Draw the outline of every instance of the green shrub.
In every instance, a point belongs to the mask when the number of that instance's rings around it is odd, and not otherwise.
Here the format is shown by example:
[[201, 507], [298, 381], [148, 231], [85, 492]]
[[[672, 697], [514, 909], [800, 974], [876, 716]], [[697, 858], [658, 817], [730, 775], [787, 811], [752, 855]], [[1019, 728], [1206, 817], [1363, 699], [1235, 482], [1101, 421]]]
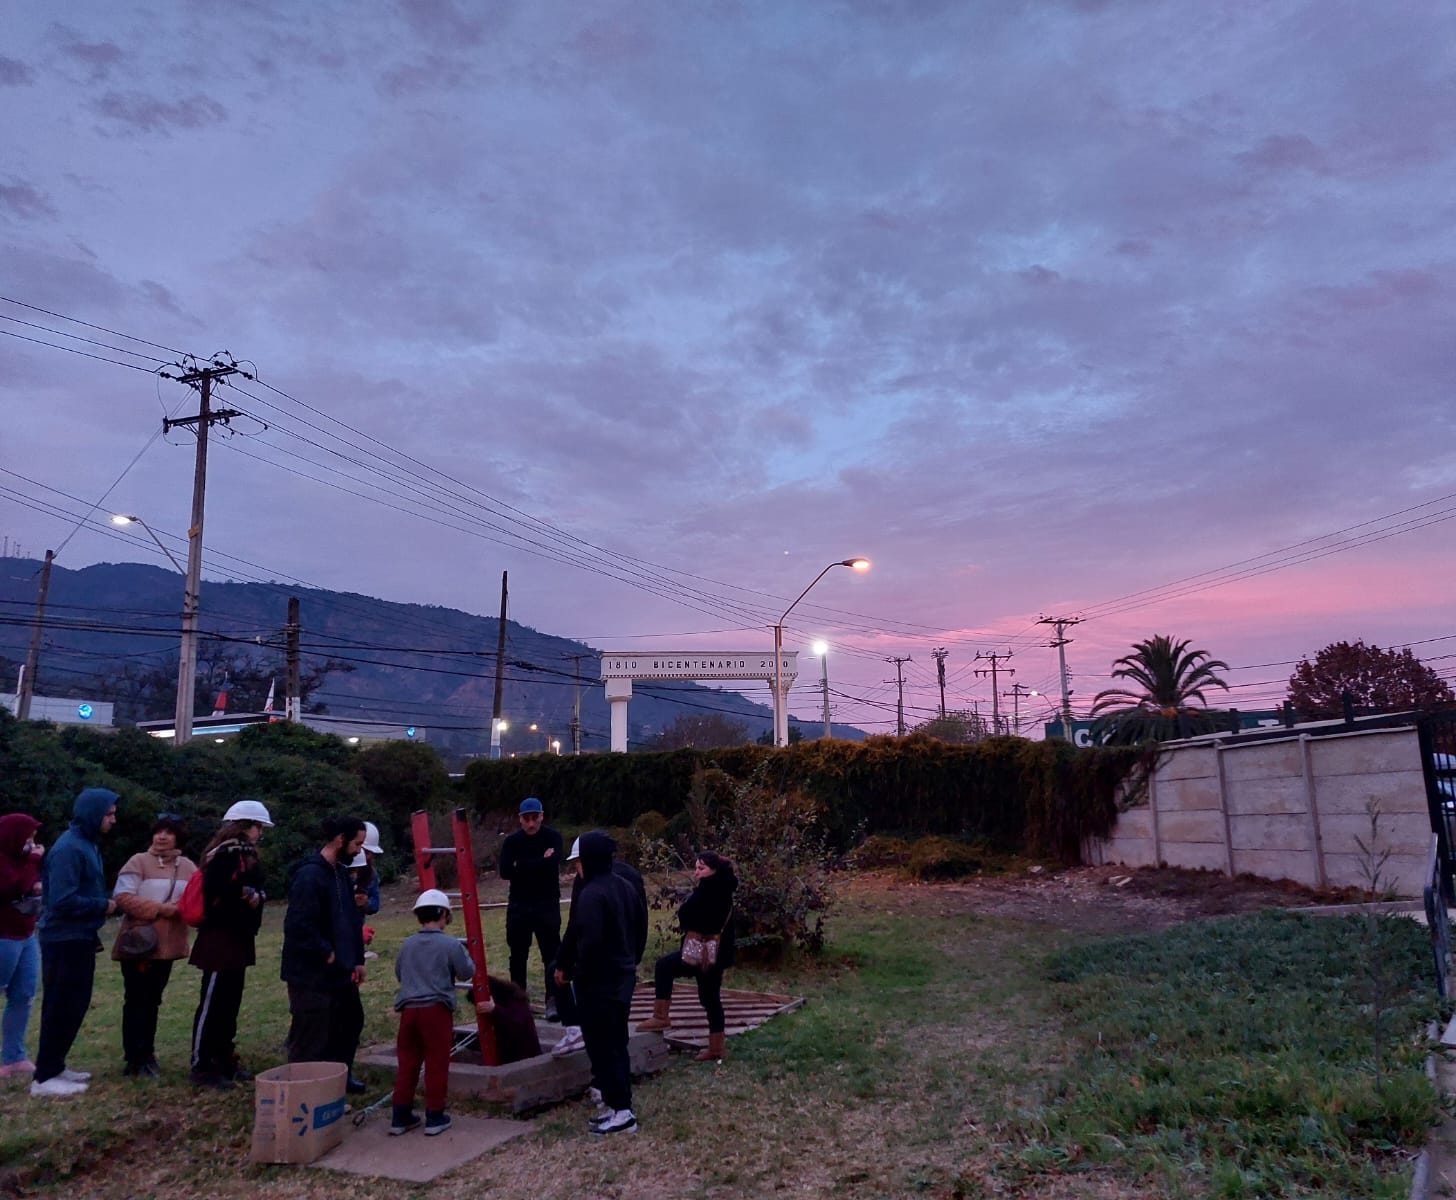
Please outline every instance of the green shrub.
[[911, 843], [907, 839], [890, 835], [872, 834], [846, 856], [850, 866], [865, 870], [905, 866], [910, 859]]
[[983, 852], [965, 842], [942, 836], [918, 838], [910, 848], [905, 864], [906, 872], [913, 877], [924, 881], [961, 878], [979, 872], [984, 864]]

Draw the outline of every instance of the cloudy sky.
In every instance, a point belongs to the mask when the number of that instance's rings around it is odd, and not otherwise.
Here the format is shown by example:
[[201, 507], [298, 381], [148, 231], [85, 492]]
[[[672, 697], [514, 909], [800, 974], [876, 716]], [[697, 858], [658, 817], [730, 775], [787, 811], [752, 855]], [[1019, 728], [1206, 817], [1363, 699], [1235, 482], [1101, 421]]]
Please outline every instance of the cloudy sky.
[[[1456, 676], [1456, 487], [1456, 86], [1456, 7], [1324, 0], [1188, 5], [1139, 0], [531, 3], [17, 3], [0, 21], [0, 413], [0, 533], [38, 554], [119, 481], [97, 510], [139, 512], [174, 546], [188, 524], [193, 442], [184, 431], [158, 437], [162, 415], [196, 410], [188, 390], [147, 373], [179, 353], [231, 352], [259, 378], [217, 398], [247, 414], [214, 439], [206, 514], [209, 576], [282, 579], [491, 613], [508, 569], [514, 619], [606, 648], [761, 647], [776, 616], [828, 561], [866, 554], [871, 573], [830, 572], [788, 622], [791, 649], [827, 635], [837, 718], [882, 731], [893, 718], [893, 656], [905, 656], [911, 722], [935, 703], [933, 646], [946, 646], [951, 707], [991, 706], [975, 654], [1012, 651], [1017, 683], [1054, 692], [1057, 666], [1040, 615], [1084, 615], [1067, 650], [1080, 708], [1131, 641], [1157, 632], [1187, 637], [1231, 663], [1242, 708], [1280, 699], [1290, 662], [1339, 637], [1405, 644]], [[145, 539], [80, 529], [60, 563], [158, 558]]]

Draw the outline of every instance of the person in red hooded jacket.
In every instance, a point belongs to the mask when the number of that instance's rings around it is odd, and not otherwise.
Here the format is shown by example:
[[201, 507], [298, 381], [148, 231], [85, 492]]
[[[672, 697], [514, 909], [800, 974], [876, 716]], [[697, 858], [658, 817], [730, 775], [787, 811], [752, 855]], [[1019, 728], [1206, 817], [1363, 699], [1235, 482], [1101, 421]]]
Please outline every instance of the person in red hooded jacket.
[[5, 999], [4, 1015], [0, 1020], [0, 1076], [30, 1075], [35, 1067], [25, 1054], [25, 1039], [40, 972], [40, 957], [35, 929], [41, 907], [41, 861], [45, 850], [34, 838], [41, 823], [25, 813], [12, 813], [0, 817], [0, 989]]

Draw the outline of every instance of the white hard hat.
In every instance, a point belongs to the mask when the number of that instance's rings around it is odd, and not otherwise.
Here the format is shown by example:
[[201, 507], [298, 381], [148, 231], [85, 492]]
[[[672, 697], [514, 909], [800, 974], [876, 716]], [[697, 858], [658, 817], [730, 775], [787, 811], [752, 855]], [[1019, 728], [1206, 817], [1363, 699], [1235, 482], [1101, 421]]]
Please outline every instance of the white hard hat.
[[266, 807], [258, 801], [249, 799], [243, 799], [232, 804], [223, 815], [223, 822], [241, 821], [254, 822], [266, 827], [272, 827], [273, 823]]
[[367, 821], [363, 824], [365, 828], [365, 838], [362, 849], [369, 853], [378, 855], [383, 853], [379, 841], [379, 831], [376, 825]]
[[578, 860], [580, 856], [580, 837], [577, 837], [573, 842], [571, 849], [566, 861], [570, 862]]
[[368, 864], [366, 856], [361, 848], [352, 861], [347, 864], [349, 869], [360, 868], [366, 867]]
[[450, 911], [452, 907], [450, 899], [446, 893], [438, 889], [431, 888], [424, 891], [420, 894], [413, 907], [416, 910], [427, 907], [436, 907]]

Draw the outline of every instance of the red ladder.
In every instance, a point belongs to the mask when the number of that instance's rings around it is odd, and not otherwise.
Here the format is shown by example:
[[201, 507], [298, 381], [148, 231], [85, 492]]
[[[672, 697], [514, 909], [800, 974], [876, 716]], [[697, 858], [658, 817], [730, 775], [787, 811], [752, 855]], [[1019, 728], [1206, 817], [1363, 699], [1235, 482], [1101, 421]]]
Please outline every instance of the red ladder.
[[[437, 887], [432, 859], [437, 855], [449, 855], [455, 857], [459, 886], [459, 895], [466, 935], [466, 945], [475, 967], [472, 988], [477, 1001], [489, 1000], [491, 996], [488, 982], [486, 953], [483, 936], [471, 837], [464, 808], [456, 808], [452, 815], [453, 846], [441, 847], [430, 846], [429, 814], [423, 810], [414, 812], [411, 821], [416, 866], [421, 891]], [[493, 1018], [477, 1011], [476, 1020], [481, 1061], [487, 1065], [499, 1065]]]

